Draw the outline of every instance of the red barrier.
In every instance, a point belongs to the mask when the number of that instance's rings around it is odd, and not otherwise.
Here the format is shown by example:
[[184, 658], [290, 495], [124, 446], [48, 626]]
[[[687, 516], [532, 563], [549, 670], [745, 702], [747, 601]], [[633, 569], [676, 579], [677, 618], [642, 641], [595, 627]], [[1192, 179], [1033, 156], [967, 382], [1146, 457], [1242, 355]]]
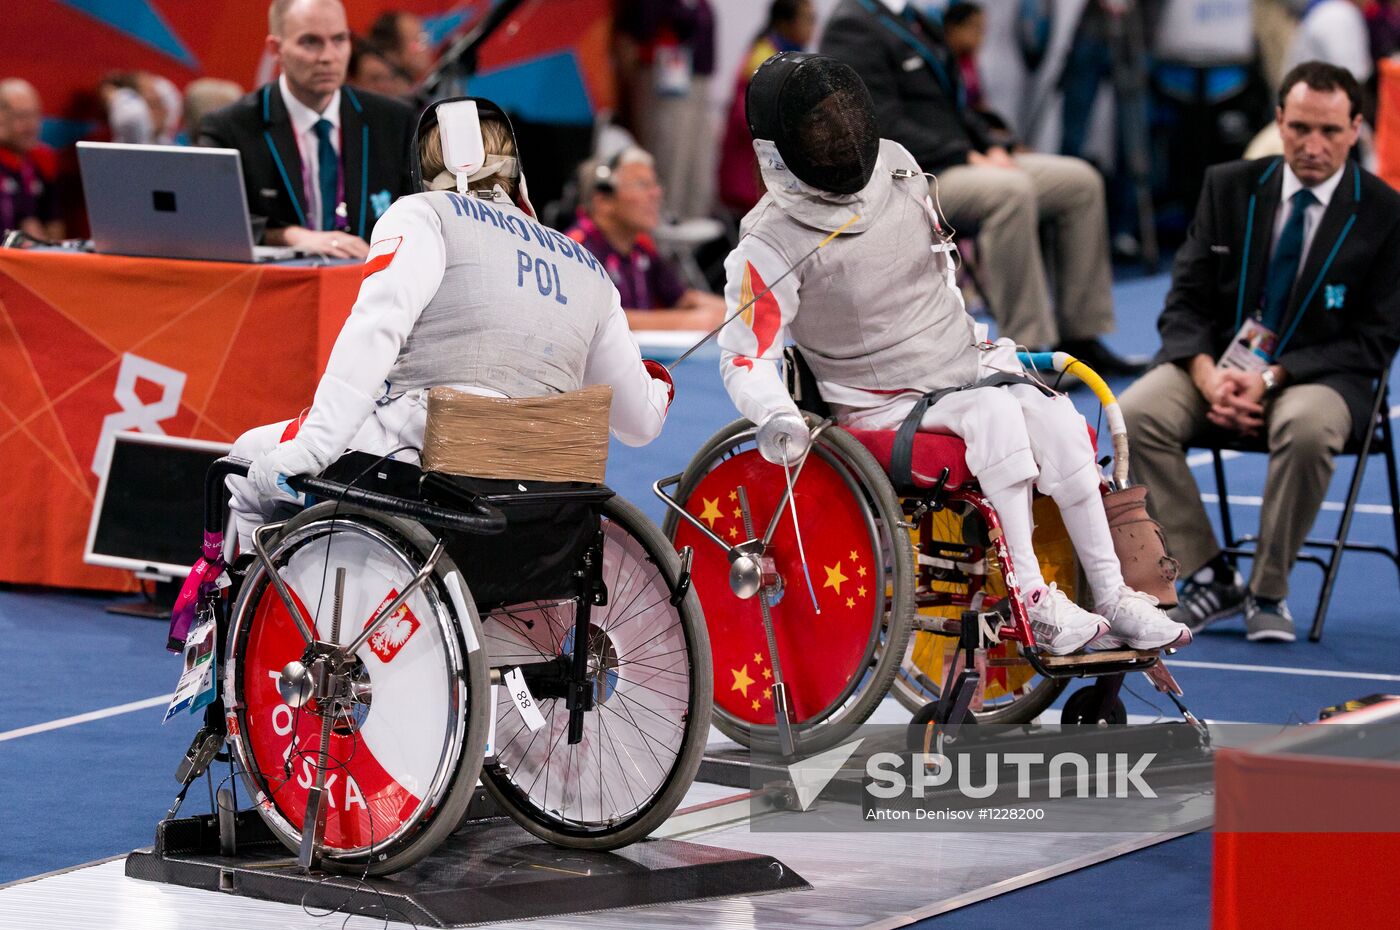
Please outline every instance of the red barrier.
[[[0, 250], [0, 511], [6, 518], [0, 537], [0, 582], [127, 590], [134, 586], [129, 573], [83, 565], [81, 556], [98, 480], [94, 460], [102, 436], [122, 428], [230, 442], [249, 427], [294, 416], [311, 401], [317, 376], [358, 291], [361, 268], [356, 264], [327, 267], [284, 267]], [[198, 540], [191, 540], [191, 562], [197, 555]]]

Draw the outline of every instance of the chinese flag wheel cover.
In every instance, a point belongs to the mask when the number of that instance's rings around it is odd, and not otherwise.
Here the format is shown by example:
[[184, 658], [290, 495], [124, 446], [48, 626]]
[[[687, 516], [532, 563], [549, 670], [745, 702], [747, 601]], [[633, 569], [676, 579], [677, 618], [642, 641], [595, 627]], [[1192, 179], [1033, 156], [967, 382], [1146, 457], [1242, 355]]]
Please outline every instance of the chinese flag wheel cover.
[[[368, 704], [355, 705], [353, 721], [342, 716], [333, 727], [327, 764], [325, 849], [329, 854], [362, 852], [383, 844], [417, 822], [435, 803], [445, 778], [455, 767], [458, 741], [452, 738], [464, 717], [464, 689], [452, 686], [457, 674], [443, 632], [452, 628], [421, 588], [358, 652], [373, 692]], [[264, 574], [262, 587], [234, 674], [243, 704], [238, 734], [265, 797], [257, 799], [264, 811], [278, 815], [298, 835], [303, 827], [309, 789], [314, 785], [323, 718], [308, 707], [290, 708], [277, 691], [277, 675], [288, 662], [301, 659], [305, 646], [297, 627]], [[280, 573], [306, 617], [314, 619], [318, 639], [330, 641], [336, 567], [345, 567], [347, 576], [338, 642], [347, 643], [412, 579], [415, 570], [384, 544], [348, 530], [355, 525], [342, 521], [333, 535], [324, 534], [295, 549]]]
[[[822, 612], [815, 612], [803, 573], [790, 511], [787, 506], [769, 549], [783, 582], [782, 596], [771, 612], [794, 723], [804, 723], [822, 717], [864, 672], [887, 606], [883, 567], [859, 495], [832, 463], [813, 451], [795, 484], [795, 500], [812, 582]], [[730, 589], [728, 555], [685, 520], [677, 526], [675, 545], [693, 547], [692, 581], [704, 610], [714, 661], [714, 702], [731, 716], [750, 724], [773, 725], [772, 670], [759, 597], [741, 600]], [[767, 462], [752, 448], [721, 462], [698, 483], [686, 502], [686, 509], [732, 545], [746, 540], [737, 488], [746, 488], [756, 535], [762, 536], [787, 487], [784, 468]]]
[[[1076, 597], [1079, 579], [1078, 563], [1058, 508], [1050, 497], [1036, 496], [1033, 505], [1034, 530], [1033, 544], [1045, 582], [1056, 584], [1073, 601]], [[1019, 644], [1007, 641], [988, 650], [987, 680], [984, 686], [984, 699], [988, 701], [1021, 696], [1027, 686], [1036, 676], [1035, 669], [1021, 657]], [[955, 637], [929, 632], [915, 632], [908, 659], [931, 681], [942, 683], [957, 642]], [[963, 523], [960, 515], [946, 509], [931, 514], [934, 537], [940, 541], [959, 544], [963, 542]], [[990, 569], [983, 589], [988, 595], [998, 598], [1005, 597], [1004, 581], [1000, 570]], [[963, 609], [958, 607], [920, 607], [919, 614], [957, 619]], [[934, 581], [933, 591], [963, 593], [968, 585]], [[917, 547], [920, 530], [909, 530], [913, 543]]]

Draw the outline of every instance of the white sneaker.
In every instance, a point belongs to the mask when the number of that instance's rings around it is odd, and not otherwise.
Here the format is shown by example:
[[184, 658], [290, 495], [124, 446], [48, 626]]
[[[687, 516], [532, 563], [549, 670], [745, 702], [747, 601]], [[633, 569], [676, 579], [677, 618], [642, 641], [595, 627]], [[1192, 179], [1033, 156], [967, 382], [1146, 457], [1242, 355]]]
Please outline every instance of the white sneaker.
[[1155, 649], [1188, 644], [1192, 638], [1191, 630], [1185, 625], [1174, 620], [1157, 607], [1158, 598], [1124, 586], [1120, 590], [1117, 602], [1108, 608], [1100, 608], [1109, 621], [1109, 631], [1094, 641], [1093, 648], [1109, 649], [1127, 646], [1134, 649]]
[[1053, 583], [1046, 587], [1041, 587], [1024, 595], [1031, 627], [1040, 648], [1051, 655], [1061, 656], [1076, 651], [1104, 634], [1110, 628], [1107, 620], [1076, 605]]

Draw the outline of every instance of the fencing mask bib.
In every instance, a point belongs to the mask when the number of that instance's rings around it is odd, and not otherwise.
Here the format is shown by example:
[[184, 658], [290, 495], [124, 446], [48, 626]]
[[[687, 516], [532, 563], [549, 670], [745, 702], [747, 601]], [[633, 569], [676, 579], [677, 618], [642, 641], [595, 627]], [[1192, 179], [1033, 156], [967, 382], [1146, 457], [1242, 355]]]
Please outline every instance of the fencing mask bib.
[[873, 98], [857, 74], [847, 65], [828, 57], [809, 53], [785, 52], [767, 59], [754, 74], [748, 86], [746, 104], [748, 126], [755, 142], [771, 142], [792, 174], [811, 187], [834, 194], [853, 194], [863, 189], [872, 177], [879, 151], [879, 136], [875, 122]]

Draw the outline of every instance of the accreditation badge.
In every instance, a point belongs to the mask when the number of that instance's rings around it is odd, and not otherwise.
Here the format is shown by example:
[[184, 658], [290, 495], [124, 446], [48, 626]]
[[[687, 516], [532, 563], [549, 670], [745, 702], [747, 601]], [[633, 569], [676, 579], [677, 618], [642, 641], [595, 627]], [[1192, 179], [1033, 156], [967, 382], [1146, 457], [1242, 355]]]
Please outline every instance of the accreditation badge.
[[1251, 318], [1246, 320], [1221, 357], [1218, 363], [1220, 367], [1252, 372], [1261, 371], [1272, 363], [1278, 344], [1278, 335], [1255, 319]]

